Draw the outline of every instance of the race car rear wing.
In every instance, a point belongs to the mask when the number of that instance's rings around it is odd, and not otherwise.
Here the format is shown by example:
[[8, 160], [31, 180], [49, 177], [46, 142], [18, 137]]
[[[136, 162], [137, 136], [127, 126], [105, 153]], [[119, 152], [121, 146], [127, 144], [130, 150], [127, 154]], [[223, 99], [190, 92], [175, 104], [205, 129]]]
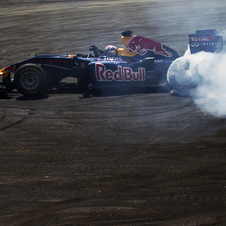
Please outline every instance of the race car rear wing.
[[213, 30], [196, 30], [196, 34], [190, 34], [189, 37], [189, 42], [190, 50], [192, 54], [195, 53], [202, 51], [209, 52], [218, 52], [222, 50], [223, 48], [223, 36], [215, 29]]

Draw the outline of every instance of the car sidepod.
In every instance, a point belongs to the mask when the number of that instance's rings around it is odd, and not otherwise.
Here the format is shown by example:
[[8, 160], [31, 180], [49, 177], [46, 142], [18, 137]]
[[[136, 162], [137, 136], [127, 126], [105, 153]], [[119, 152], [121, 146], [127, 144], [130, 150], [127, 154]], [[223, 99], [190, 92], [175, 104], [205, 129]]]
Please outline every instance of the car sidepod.
[[134, 86], [135, 85], [139, 85], [142, 83], [146, 83], [149, 79], [148, 75], [154, 72], [154, 58], [150, 57], [146, 59], [137, 61], [132, 61], [122, 57], [102, 57], [104, 58], [97, 59], [93, 61], [89, 64], [90, 78], [92, 84], [97, 87], [107, 87], [111, 86], [130, 85]]
[[123, 86], [135, 86], [156, 85], [163, 84], [167, 82], [166, 77], [166, 72], [173, 60], [167, 59], [169, 60], [161, 59], [157, 60], [153, 57], [147, 57], [143, 59], [138, 59], [138, 60], [126, 57], [122, 57], [105, 57], [97, 59], [93, 61], [88, 65], [90, 74], [90, 80], [94, 88], [99, 88]]

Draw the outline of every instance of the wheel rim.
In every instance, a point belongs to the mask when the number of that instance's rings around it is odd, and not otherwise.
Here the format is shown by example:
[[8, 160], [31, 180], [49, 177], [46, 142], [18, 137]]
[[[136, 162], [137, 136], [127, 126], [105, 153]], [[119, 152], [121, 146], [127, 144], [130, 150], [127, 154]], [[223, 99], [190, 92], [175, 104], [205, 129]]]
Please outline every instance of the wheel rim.
[[35, 90], [33, 89], [37, 88], [37, 87], [39, 83], [39, 77], [33, 72], [28, 72], [24, 73], [21, 77], [21, 81], [20, 79], [22, 87], [27, 90]]

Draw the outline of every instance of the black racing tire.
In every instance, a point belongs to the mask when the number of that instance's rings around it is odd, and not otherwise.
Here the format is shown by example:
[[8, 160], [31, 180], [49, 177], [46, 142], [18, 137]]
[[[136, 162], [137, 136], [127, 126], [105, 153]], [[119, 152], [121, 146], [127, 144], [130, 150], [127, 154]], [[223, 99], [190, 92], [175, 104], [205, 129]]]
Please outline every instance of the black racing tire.
[[26, 96], [38, 96], [43, 94], [45, 90], [47, 81], [46, 75], [44, 70], [39, 66], [35, 64], [24, 64], [26, 65], [22, 65], [16, 72], [14, 77], [14, 81], [16, 86], [16, 89], [22, 94]]
[[185, 57], [181, 57], [177, 59], [170, 65], [170, 66], [167, 72], [167, 80], [170, 85], [173, 89], [178, 91], [181, 92], [185, 92], [189, 91], [196, 86], [196, 74], [190, 72], [192, 71], [189, 70], [190, 64], [189, 59]]

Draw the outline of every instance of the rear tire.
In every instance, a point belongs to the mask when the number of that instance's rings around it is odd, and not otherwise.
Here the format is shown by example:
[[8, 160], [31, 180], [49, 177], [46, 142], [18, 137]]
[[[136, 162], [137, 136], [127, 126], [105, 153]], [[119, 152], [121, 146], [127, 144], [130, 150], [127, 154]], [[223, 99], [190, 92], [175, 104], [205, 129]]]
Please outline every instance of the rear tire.
[[181, 57], [177, 59], [172, 63], [167, 72], [167, 79], [172, 88], [180, 92], [186, 92], [190, 90], [195, 87], [195, 79], [196, 75], [189, 70], [190, 63], [188, 58], [183, 57]]
[[23, 65], [16, 71], [14, 79], [17, 90], [22, 94], [28, 96], [33, 96], [42, 95], [45, 90], [47, 80], [45, 72], [41, 67], [35, 64], [27, 64]]

